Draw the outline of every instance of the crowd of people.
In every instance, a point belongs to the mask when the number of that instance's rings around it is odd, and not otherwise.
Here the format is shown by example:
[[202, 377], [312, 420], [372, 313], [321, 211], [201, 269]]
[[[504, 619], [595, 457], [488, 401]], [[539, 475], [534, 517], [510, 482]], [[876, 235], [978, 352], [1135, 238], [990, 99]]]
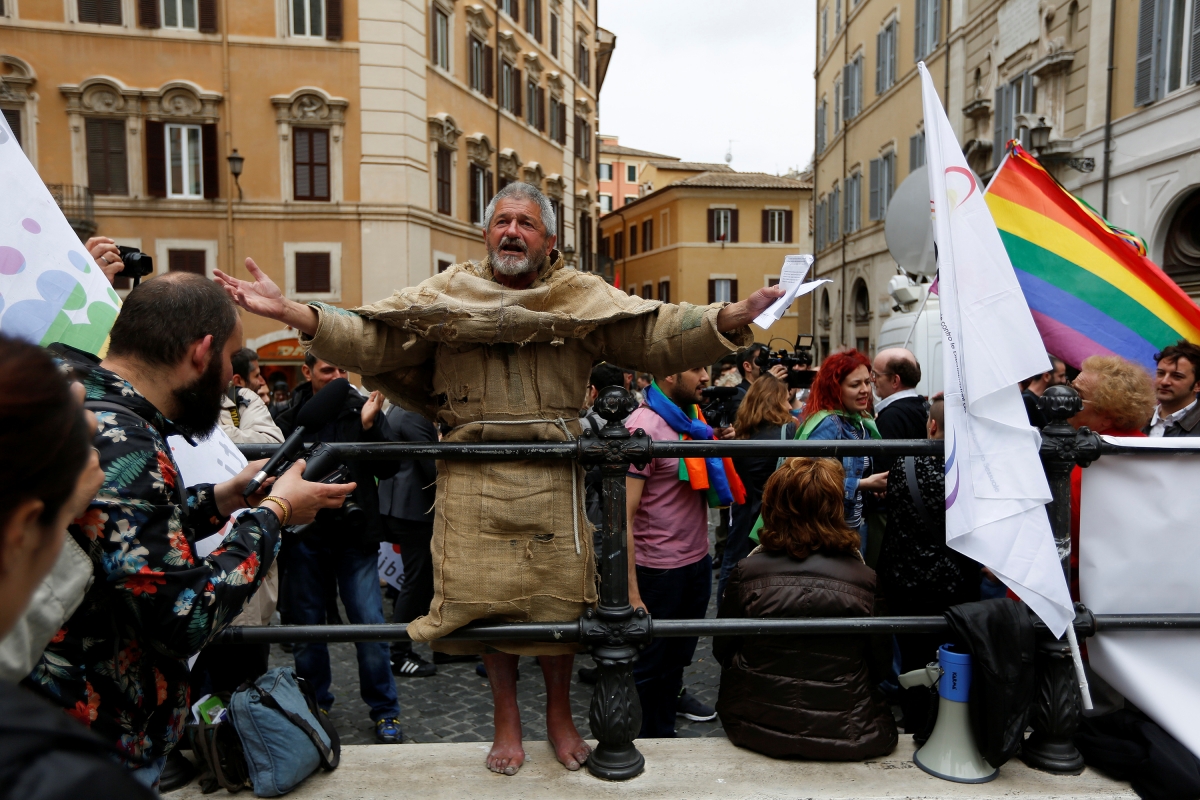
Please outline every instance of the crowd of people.
[[[254, 352], [243, 347], [239, 305], [259, 313], [274, 286], [259, 272], [255, 285], [173, 272], [133, 288], [125, 301], [102, 359], [61, 345], [50, 351], [0, 336], [0, 440], [10, 454], [0, 494], [0, 783], [12, 797], [144, 796], [187, 780], [190, 766], [178, 757], [192, 700], [200, 694], [229, 691], [267, 671], [266, 646], [212, 643], [225, 626], [283, 624], [383, 623], [386, 615], [376, 556], [381, 542], [396, 544], [403, 553], [404, 577], [390, 616], [418, 633], [448, 596], [445, 541], [436, 513], [453, 490], [445, 466], [428, 460], [350, 461], [344, 483], [305, 481], [303, 460], [247, 497], [243, 495], [261, 461], [224, 483], [186, 486], [166, 437], [203, 438], [218, 426], [235, 442], [276, 444], [294, 431], [308, 403], [347, 381], [347, 369], [310, 351], [296, 388], [266, 386]], [[1005, 592], [995, 576], [945, 545], [943, 459], [933, 457], [654, 459], [627, 472], [626, 497], [630, 602], [660, 620], [704, 617], [714, 593], [719, 616], [755, 618], [941, 614], [954, 605]], [[620, 385], [640, 402], [623, 424], [662, 439], [812, 440], [941, 439], [946, 425], [943, 397], [921, 395], [922, 367], [908, 350], [836, 351], [815, 367], [809, 390], [789, 388], [787, 369], [768, 365], [754, 343], [711, 366], [677, 370], [682, 358], [669, 342], [701, 335], [714, 354], [746, 343], [752, 306], [728, 306], [687, 327], [669, 315], [638, 322], [648, 355], [613, 333], [607, 352], [626, 355], [630, 367], [578, 355], [591, 370], [584, 396], [560, 399], [579, 419], [556, 420], [568, 438], [606, 424], [590, 407], [605, 388]], [[900, 730], [921, 732], [929, 717], [929, 692], [896, 687], [895, 675], [932, 661], [939, 642], [931, 636], [719, 637], [713, 646], [723, 672], [715, 710], [688, 692], [682, 677], [696, 650], [696, 638], [654, 638], [633, 666], [645, 737], [675, 737], [677, 719], [720, 719], [733, 743], [773, 756], [839, 760], [872, 758], [891, 752]], [[1182, 341], [1158, 354], [1156, 374], [1113, 355], [1088, 358], [1070, 382], [1084, 402], [1070, 424], [1117, 436], [1200, 436], [1200, 346]], [[404, 741], [395, 680], [434, 677], [439, 663], [477, 659], [472, 650], [436, 645], [432, 663], [406, 643], [357, 643], [359, 689], [381, 744]], [[320, 442], [436, 442], [456, 427], [385, 401], [382, 392], [349, 390], [333, 418], [310, 435]], [[519, 650], [480, 650], [496, 703], [497, 743], [488, 759], [493, 770], [514, 775], [524, 757], [513, 689]], [[553, 239], [537, 195], [510, 189], [497, 217], [495, 281], [517, 280], [499, 266]], [[560, 762], [575, 770], [589, 755], [570, 718], [568, 693], [574, 651], [538, 652], [549, 695], [548, 723]], [[333, 707], [327, 646], [306, 641], [289, 647], [296, 672], [313, 686], [320, 709]], [[580, 473], [580, 497], [570, 499], [595, 536], [573, 542], [588, 570], [600, 548], [601, 478]], [[1049, 387], [1069, 381], [1066, 365], [1052, 357], [1052, 369], [1022, 384], [1032, 426], [1047, 424], [1037, 400]], [[710, 383], [737, 388], [730, 425], [709, 425], [703, 391]], [[317, 345], [341, 316], [303, 307], [296, 326]], [[338, 361], [378, 376], [402, 362]], [[515, 378], [505, 386], [488, 372], [488, 391], [533, 392]], [[1073, 479], [1072, 532], [1078, 550], [1079, 470]], [[220, 545], [202, 558], [196, 543], [224, 528]], [[505, 518], [519, 528], [536, 509], [515, 507]], [[449, 405], [479, 401], [466, 384]], [[104, 268], [109, 243], [88, 243]], [[508, 548], [516, 532], [486, 533]], [[595, 602], [594, 583], [580, 588], [584, 604]], [[23, 608], [43, 590], [56, 599]], [[596, 670], [584, 666], [579, 679], [595, 682]], [[710, 541], [710, 514], [718, 522], [715, 548]], [[515, 726], [515, 746], [499, 730]]]

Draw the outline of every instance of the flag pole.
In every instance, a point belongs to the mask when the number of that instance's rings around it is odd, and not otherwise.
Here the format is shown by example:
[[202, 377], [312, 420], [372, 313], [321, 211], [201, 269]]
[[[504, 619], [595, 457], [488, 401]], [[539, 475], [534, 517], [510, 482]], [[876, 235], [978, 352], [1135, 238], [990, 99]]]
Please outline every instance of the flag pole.
[[932, 292], [932, 288], [936, 280], [936, 271], [935, 274], [935, 279], [929, 284], [929, 288], [922, 299], [912, 326], [901, 349], [907, 349], [925, 307], [929, 296]]
[[1081, 694], [1082, 708], [1087, 711], [1093, 710], [1093, 704], [1074, 625], [1070, 624], [1066, 630], [1066, 634]]

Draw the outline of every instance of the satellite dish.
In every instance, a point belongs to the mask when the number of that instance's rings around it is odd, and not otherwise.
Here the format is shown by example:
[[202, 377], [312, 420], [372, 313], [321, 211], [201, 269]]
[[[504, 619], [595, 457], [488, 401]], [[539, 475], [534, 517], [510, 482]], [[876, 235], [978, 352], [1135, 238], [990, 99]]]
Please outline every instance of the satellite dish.
[[[934, 275], [937, 269], [936, 264], [927, 172], [927, 167], [921, 166], [910, 173], [895, 191], [889, 203], [885, 219], [885, 239], [889, 252], [898, 264], [908, 272], [920, 275]], [[972, 176], [981, 191], [984, 185], [972, 171]]]
[[936, 271], [933, 229], [931, 215], [927, 170], [924, 165], [911, 172], [895, 191], [889, 203], [885, 219], [885, 240], [891, 255], [899, 265], [908, 272], [920, 275], [933, 275]]

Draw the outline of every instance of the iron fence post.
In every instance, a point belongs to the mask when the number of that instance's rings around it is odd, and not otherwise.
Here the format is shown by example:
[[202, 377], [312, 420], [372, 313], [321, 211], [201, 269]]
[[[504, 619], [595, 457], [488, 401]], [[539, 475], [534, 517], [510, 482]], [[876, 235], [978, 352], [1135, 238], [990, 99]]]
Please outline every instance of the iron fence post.
[[[1033, 732], [1022, 746], [1022, 759], [1031, 767], [1056, 774], [1078, 774], [1084, 769], [1084, 759], [1072, 741], [1080, 723], [1082, 702], [1069, 648], [1065, 638], [1056, 640], [1048, 630], [1041, 630], [1035, 660], [1037, 686], [1031, 725]], [[1076, 430], [1066, 421], [1084, 408], [1082, 400], [1074, 389], [1066, 386], [1048, 388], [1038, 403], [1050, 422], [1042, 431], [1043, 438], [1040, 453], [1052, 494], [1047, 510], [1061, 564], [1069, 586], [1071, 579], [1071, 473], [1076, 464], [1085, 466], [1099, 455], [1099, 439], [1085, 428]]]
[[645, 760], [634, 744], [642, 725], [642, 711], [632, 672], [639, 645], [650, 639], [650, 621], [643, 610], [634, 611], [629, 601], [628, 569], [627, 532], [625, 480], [630, 463], [645, 463], [650, 459], [650, 440], [640, 428], [632, 435], [621, 422], [637, 405], [625, 389], [608, 387], [597, 398], [594, 408], [607, 422], [598, 437], [585, 434], [580, 451], [582, 464], [599, 464], [603, 478], [603, 510], [602, 545], [599, 560], [599, 604], [595, 610], [589, 609], [580, 622], [581, 640], [588, 643], [600, 674], [592, 698], [589, 718], [591, 730], [599, 743], [587, 761], [590, 773], [606, 780], [628, 780], [644, 771]]

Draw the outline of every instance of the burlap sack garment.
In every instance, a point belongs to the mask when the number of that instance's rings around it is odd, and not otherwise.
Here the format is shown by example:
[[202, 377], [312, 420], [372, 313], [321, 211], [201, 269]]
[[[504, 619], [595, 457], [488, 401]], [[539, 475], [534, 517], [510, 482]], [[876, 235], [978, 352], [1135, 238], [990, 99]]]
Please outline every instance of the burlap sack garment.
[[[511, 291], [494, 282], [488, 261], [463, 263], [376, 304], [349, 311], [316, 303], [320, 325], [307, 345], [316, 356], [363, 375], [366, 388], [382, 390], [394, 403], [452, 426], [446, 441], [563, 441], [581, 436], [579, 413], [593, 363], [600, 359], [659, 376], [709, 364], [752, 339], [748, 327], [724, 336], [716, 330], [716, 317], [723, 303], [704, 307], [665, 304], [629, 296], [594, 275], [565, 268], [554, 250], [529, 289]], [[433, 544], [435, 596], [428, 614], [407, 627], [414, 641], [432, 641], [474, 620], [522, 622], [572, 620], [596, 601], [592, 538], [583, 508], [582, 471], [565, 462], [529, 461], [483, 463], [439, 461]], [[569, 643], [488, 642], [488, 648], [524, 655], [571, 653], [579, 648]], [[456, 653], [485, 652], [481, 642], [434, 642], [435, 650]]]

